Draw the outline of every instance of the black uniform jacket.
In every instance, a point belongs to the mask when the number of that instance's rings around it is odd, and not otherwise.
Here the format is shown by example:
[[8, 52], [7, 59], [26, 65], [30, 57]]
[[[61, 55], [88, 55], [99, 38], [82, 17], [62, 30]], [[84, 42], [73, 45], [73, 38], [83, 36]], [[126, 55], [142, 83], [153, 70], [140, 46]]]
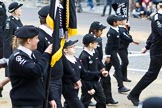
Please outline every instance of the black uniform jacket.
[[145, 47], [148, 51], [149, 50], [151, 45], [152, 37], [153, 37], [152, 32], [147, 39]]
[[[45, 32], [47, 31], [40, 28], [39, 29], [39, 36], [38, 34], [39, 42], [37, 48], [41, 53], [43, 53], [45, 49], [50, 45], [48, 44], [51, 44], [53, 40], [51, 36], [47, 33]], [[50, 86], [53, 86], [53, 83], [51, 83], [56, 81], [54, 80], [61, 80], [63, 75], [63, 67], [62, 58], [58, 61], [57, 61], [55, 65], [53, 66], [55, 67], [52, 67], [50, 75], [51, 75], [50, 82]], [[55, 94], [53, 90], [52, 91], [52, 87], [50, 87], [50, 93], [49, 93], [50, 95], [49, 100], [55, 100], [55, 96], [54, 96]], [[48, 83], [49, 77], [50, 67], [50, 65], [48, 70], [47, 74], [48, 73], [44, 79], [45, 79], [45, 84], [49, 84]], [[47, 88], [48, 85], [46, 85]]]
[[4, 35], [3, 46], [3, 57], [5, 58], [9, 58], [9, 57], [12, 53], [12, 44], [11, 46], [13, 36], [15, 31], [21, 27], [23, 26], [23, 25], [20, 19], [18, 20], [14, 17], [13, 16], [9, 16], [7, 19], [6, 23], [6, 27], [4, 33], [5, 37]]
[[43, 54], [43, 55], [36, 53], [34, 53], [35, 57], [35, 59], [32, 59], [29, 55], [22, 51], [18, 49], [16, 49], [10, 57], [9, 60], [10, 79], [12, 87], [10, 94], [11, 100], [13, 105], [20, 106], [18, 105], [23, 106], [28, 105], [26, 106], [42, 105], [45, 98], [45, 89], [43, 83], [42, 78], [45, 73], [50, 60], [50, 55], [46, 53]]
[[119, 27], [120, 37], [121, 37], [120, 40], [120, 45], [119, 49], [127, 49], [129, 45], [129, 43], [133, 42], [132, 36], [130, 35], [129, 34], [127, 29], [125, 28], [127, 27]]
[[[100, 73], [101, 72], [97, 70], [102, 70], [100, 69], [104, 68], [103, 63], [101, 63], [100, 59], [99, 61], [97, 50], [95, 50], [95, 53], [94, 51], [93, 56], [88, 53], [87, 51], [83, 50], [80, 55], [79, 58], [80, 59], [82, 64], [83, 64], [84, 69], [91, 72], [96, 72]], [[83, 80], [83, 84], [85, 85], [88, 90], [94, 89], [93, 88], [93, 83], [99, 80], [99, 77], [97, 80], [89, 81], [87, 81]]]
[[[39, 42], [37, 47], [38, 51], [40, 51], [42, 54], [46, 48], [51, 44], [53, 39], [52, 38], [49, 34], [45, 33], [47, 32], [45, 31], [40, 28], [39, 29], [39, 34], [38, 39], [39, 37]], [[56, 63], [52, 69], [51, 78], [53, 80], [57, 80], [61, 78], [62, 78], [63, 74], [62, 59], [61, 59], [57, 62]]]
[[101, 60], [102, 62], [103, 56], [103, 51], [102, 47], [103, 49], [102, 44], [102, 38], [101, 37], [97, 37], [98, 39], [98, 45], [96, 49], [98, 53], [100, 61]]
[[151, 34], [148, 38], [146, 43], [150, 46], [150, 55], [153, 56], [157, 56], [162, 55], [162, 13], [156, 13], [153, 18], [151, 22], [151, 30], [152, 30]]
[[105, 50], [106, 55], [112, 55], [110, 54], [114, 51], [117, 51], [120, 47], [120, 39], [128, 41], [130, 41], [130, 38], [122, 34], [121, 33], [119, 28], [119, 31], [117, 31], [114, 29], [110, 27], [110, 28], [107, 34], [107, 41], [106, 45]]
[[76, 58], [76, 62], [74, 63], [67, 59], [66, 56], [63, 55], [64, 72], [63, 79], [62, 77], [63, 85], [63, 93], [66, 98], [67, 96], [70, 97], [76, 96], [77, 95], [72, 95], [76, 93], [75, 91], [79, 92], [77, 91], [79, 90], [74, 89], [74, 83], [76, 83], [76, 81], [80, 80], [80, 79], [88, 81], [91, 81], [98, 80], [98, 79], [102, 74], [97, 71], [96, 72], [92, 72], [84, 69], [83, 65], [82, 64], [78, 58]]
[[119, 34], [120, 36], [119, 32], [118, 32], [114, 29], [110, 27], [110, 28], [107, 34], [107, 41], [105, 49], [105, 54], [107, 55], [111, 55], [111, 52], [114, 50], [118, 50], [120, 43], [120, 38]]
[[64, 72], [63, 79], [63, 83], [72, 83], [72, 84], [81, 79], [89, 81], [94, 80], [98, 80], [98, 79], [100, 76], [102, 74], [97, 71], [91, 71], [84, 69], [84, 68], [81, 62], [78, 58], [76, 58], [76, 62], [74, 63], [73, 63], [70, 61], [64, 56], [63, 56]]

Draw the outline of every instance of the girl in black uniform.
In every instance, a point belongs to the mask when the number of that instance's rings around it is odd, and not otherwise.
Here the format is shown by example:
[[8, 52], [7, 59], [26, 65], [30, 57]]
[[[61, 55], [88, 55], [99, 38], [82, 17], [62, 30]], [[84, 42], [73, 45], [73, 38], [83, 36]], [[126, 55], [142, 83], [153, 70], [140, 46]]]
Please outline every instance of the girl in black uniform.
[[64, 108], [84, 108], [84, 107], [83, 103], [79, 100], [78, 95], [79, 88], [80, 88], [82, 84], [81, 83], [80, 79], [87, 80], [89, 81], [93, 80], [93, 81], [99, 78], [101, 76], [99, 75], [107, 76], [108, 72], [106, 71], [102, 71], [102, 73], [100, 73], [97, 71], [92, 72], [84, 69], [79, 59], [74, 56], [75, 52], [75, 46], [74, 44], [79, 40], [73, 41], [70, 40], [65, 43], [63, 51], [64, 51], [63, 61], [64, 65], [64, 69], [63, 82], [63, 95], [67, 104]]
[[[12, 46], [11, 44], [14, 33], [16, 30], [23, 26], [22, 21], [21, 23], [20, 17], [22, 15], [21, 8], [21, 6], [24, 4], [20, 4], [16, 2], [12, 2], [9, 6], [8, 8], [8, 12], [12, 14], [7, 18], [5, 29], [4, 31], [3, 46], [3, 58], [6, 62], [6, 64], [7, 64], [9, 57], [12, 53]], [[9, 71], [8, 66], [6, 66], [5, 69], [5, 74], [6, 78], [2, 81], [0, 83], [0, 95], [3, 87], [4, 86], [10, 81], [8, 77]]]
[[49, 64], [51, 54], [52, 50], [52, 45], [49, 46], [42, 55], [37, 51], [33, 51], [37, 48], [38, 38], [38, 30], [36, 27], [28, 25], [29, 26], [24, 26], [15, 32], [15, 37], [13, 41], [13, 47], [16, 48], [11, 56], [10, 55], [9, 62], [9, 67], [10, 73], [9, 75], [12, 87], [10, 94], [12, 104], [12, 108], [43, 108], [43, 103], [45, 96], [45, 91], [42, 77], [43, 77]]
[[[81, 52], [80, 57], [79, 57], [82, 63], [84, 68], [89, 71], [91, 72], [96, 71], [99, 73], [103, 71], [105, 71], [104, 67], [100, 61], [98, 57], [98, 54], [96, 50], [95, 49], [97, 48], [98, 42], [97, 38], [95, 37], [91, 34], [86, 34], [83, 38], [84, 50]], [[98, 78], [97, 80], [89, 81], [82, 80], [83, 85], [82, 88], [82, 92], [81, 99], [85, 107], [86, 108], [88, 108], [88, 106], [93, 96], [96, 101], [97, 101], [96, 108], [106, 108], [106, 100], [103, 89], [99, 80]], [[99, 70], [101, 71], [98, 71]]]
[[[103, 58], [103, 54], [102, 39], [101, 37], [103, 30], [107, 27], [105, 26], [101, 23], [97, 21], [94, 21], [91, 25], [89, 31], [89, 33], [93, 34], [96, 38], [98, 38], [99, 41], [98, 42], [97, 48], [96, 49], [98, 52], [100, 62], [102, 63]], [[104, 91], [106, 98], [106, 104], [117, 104], [118, 102], [113, 99], [111, 89], [111, 79], [109, 74], [107, 77], [101, 77], [101, 83], [104, 90]]]

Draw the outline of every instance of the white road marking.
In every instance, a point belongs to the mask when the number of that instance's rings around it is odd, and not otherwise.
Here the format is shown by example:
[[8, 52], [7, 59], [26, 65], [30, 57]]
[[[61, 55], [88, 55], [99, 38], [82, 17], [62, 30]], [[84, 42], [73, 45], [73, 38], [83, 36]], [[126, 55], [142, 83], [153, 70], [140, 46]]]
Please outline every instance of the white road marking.
[[[144, 56], [148, 56], [150, 54], [148, 52], [143, 54], [144, 53], [142, 53], [139, 51], [128, 51], [128, 56], [131, 57]], [[83, 46], [76, 46], [77, 49], [83, 49]], [[103, 50], [104, 52], [104, 49]], [[105, 55], [104, 54], [104, 56], [105, 56]]]
[[[129, 52], [128, 56], [131, 57], [145, 56], [148, 56], [149, 54], [149, 52], [143, 54], [139, 51], [129, 51], [128, 54]], [[148, 70], [141, 69], [129, 68], [128, 67], [128, 71], [142, 72], [147, 72]], [[83, 47], [81, 46], [76, 46], [77, 49], [83, 49]], [[107, 57], [105, 56], [105, 54], [103, 58]], [[104, 50], [104, 49], [103, 48], [103, 50]]]

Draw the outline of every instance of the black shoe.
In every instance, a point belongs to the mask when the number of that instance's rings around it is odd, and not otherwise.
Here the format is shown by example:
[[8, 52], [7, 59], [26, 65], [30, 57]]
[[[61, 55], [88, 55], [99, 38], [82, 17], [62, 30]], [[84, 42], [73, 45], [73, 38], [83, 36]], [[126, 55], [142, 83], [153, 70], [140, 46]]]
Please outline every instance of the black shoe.
[[0, 88], [0, 97], [2, 97], [2, 92], [3, 88]]
[[118, 104], [118, 101], [116, 101], [113, 99], [105, 103], [108, 104], [114, 104], [112, 105]]
[[139, 99], [137, 98], [135, 98], [130, 95], [127, 96], [128, 100], [130, 100], [133, 104], [134, 106], [138, 106], [139, 102]]
[[123, 79], [124, 82], [131, 82], [131, 80], [127, 78], [128, 79]]
[[124, 87], [118, 88], [118, 92], [121, 93], [130, 91], [131, 90], [127, 88], [123, 86]]
[[96, 103], [91, 101], [89, 104], [89, 106], [96, 106]]

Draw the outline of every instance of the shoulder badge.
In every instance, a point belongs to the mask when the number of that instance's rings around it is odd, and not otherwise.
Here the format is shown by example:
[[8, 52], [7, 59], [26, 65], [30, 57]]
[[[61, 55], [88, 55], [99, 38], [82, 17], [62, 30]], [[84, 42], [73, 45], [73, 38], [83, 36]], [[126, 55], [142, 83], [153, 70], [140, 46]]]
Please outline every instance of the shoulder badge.
[[21, 59], [23, 58], [19, 55], [17, 56], [16, 57], [16, 61], [20, 64], [22, 65], [26, 63], [26, 60], [25, 59]]
[[6, 28], [5, 26], [6, 29], [10, 29], [10, 18], [7, 18], [6, 23]]

